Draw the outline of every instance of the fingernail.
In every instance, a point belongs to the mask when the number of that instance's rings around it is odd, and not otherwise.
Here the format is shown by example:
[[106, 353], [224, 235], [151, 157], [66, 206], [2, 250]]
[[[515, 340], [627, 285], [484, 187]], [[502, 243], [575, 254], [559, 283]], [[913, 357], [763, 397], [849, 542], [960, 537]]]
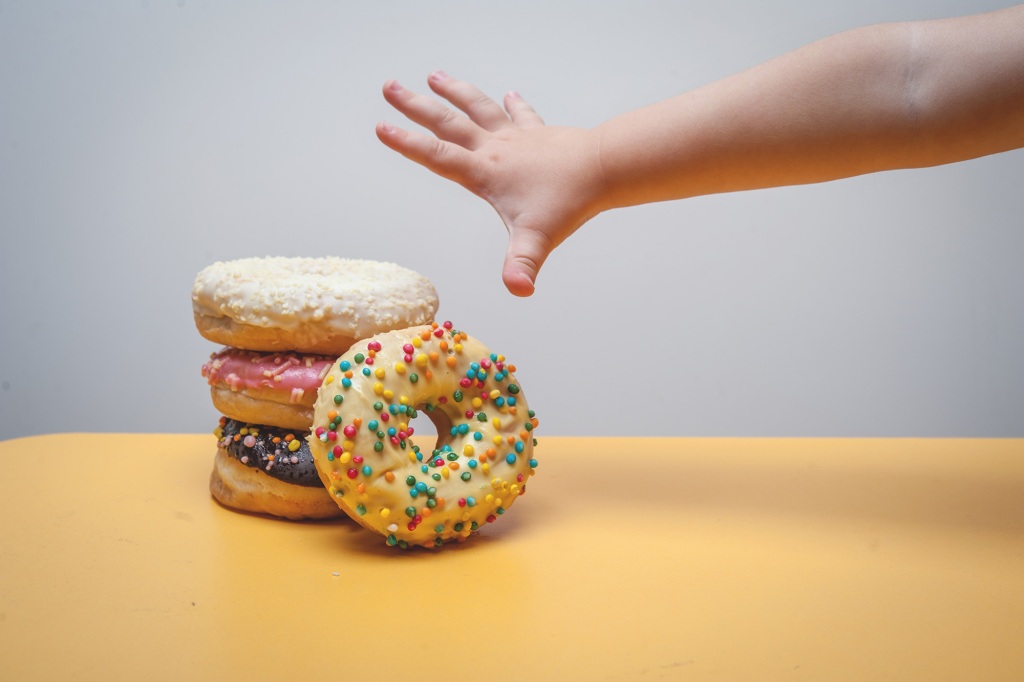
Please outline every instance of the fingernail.
[[511, 99], [521, 99], [521, 94], [514, 90], [512, 90], [508, 92], [506, 96]]
[[441, 82], [449, 77], [444, 71], [438, 70], [433, 72], [429, 75], [429, 79], [434, 82]]
[[380, 121], [380, 127], [382, 131], [389, 134], [393, 132], [395, 128], [391, 124], [386, 121]]
[[388, 83], [388, 87], [390, 91], [397, 92], [401, 92], [402, 88], [401, 84], [397, 80], [393, 80]]

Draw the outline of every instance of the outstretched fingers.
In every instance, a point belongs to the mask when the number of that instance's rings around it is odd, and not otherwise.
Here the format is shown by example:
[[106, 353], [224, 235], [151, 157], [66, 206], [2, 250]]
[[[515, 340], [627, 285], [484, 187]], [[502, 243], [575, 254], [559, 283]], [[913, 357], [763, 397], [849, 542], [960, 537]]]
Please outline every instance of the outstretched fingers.
[[395, 80], [390, 80], [383, 85], [383, 94], [388, 103], [412, 121], [431, 131], [441, 139], [469, 148], [475, 147], [483, 131], [478, 125], [462, 114], [453, 111], [435, 99], [418, 94], [405, 88]]
[[435, 93], [444, 98], [466, 114], [470, 119], [482, 128], [491, 132], [511, 126], [512, 122], [502, 107], [476, 87], [469, 83], [452, 78], [442, 71], [435, 71], [428, 76], [428, 84]]
[[382, 143], [411, 160], [425, 167], [435, 173], [469, 188], [474, 164], [471, 152], [457, 144], [423, 134], [404, 130], [382, 120], [376, 127], [376, 134]]
[[544, 123], [542, 119], [528, 102], [516, 91], [510, 91], [505, 95], [504, 102], [505, 108], [513, 123], [523, 129], [542, 127]]

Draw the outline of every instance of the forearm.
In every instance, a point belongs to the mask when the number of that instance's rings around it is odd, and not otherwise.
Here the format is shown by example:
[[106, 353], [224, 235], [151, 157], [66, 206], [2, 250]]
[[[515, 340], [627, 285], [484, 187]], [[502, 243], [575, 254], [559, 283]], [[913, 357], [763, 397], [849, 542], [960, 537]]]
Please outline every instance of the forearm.
[[875, 171], [942, 164], [1024, 146], [1024, 6], [1000, 12], [955, 20], [874, 26], [834, 36], [727, 79], [619, 117], [595, 129], [605, 184], [600, 209], [715, 193], [830, 180]]

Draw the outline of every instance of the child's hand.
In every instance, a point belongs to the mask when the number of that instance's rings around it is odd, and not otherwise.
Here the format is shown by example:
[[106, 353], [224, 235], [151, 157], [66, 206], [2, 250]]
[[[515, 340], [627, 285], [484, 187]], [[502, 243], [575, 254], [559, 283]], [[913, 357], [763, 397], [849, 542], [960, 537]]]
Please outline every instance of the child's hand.
[[531, 106], [516, 93], [506, 94], [503, 108], [471, 85], [436, 71], [427, 78], [431, 89], [466, 115], [454, 111], [435, 99], [408, 91], [395, 81], [386, 82], [383, 91], [386, 100], [409, 119], [431, 131], [436, 137], [400, 129], [384, 121], [377, 125], [377, 135], [384, 144], [434, 172], [457, 183], [489, 202], [505, 223], [510, 237], [501, 278], [511, 293], [528, 297], [534, 290], [537, 274], [550, 252], [600, 209], [602, 177], [597, 134], [587, 130], [546, 126]]

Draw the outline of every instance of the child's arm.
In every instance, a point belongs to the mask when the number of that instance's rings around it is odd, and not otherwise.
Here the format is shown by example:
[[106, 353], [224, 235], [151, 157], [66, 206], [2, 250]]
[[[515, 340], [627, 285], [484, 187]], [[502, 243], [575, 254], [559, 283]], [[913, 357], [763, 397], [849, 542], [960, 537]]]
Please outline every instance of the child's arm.
[[960, 19], [874, 26], [839, 34], [717, 83], [617, 118], [600, 127], [604, 166], [608, 174], [610, 207], [719, 192], [822, 181], [876, 171], [937, 165], [1024, 146], [1024, 5], [1009, 10]]
[[437, 139], [380, 123], [377, 134], [386, 145], [485, 198], [498, 212], [511, 233], [502, 279], [513, 294], [530, 295], [539, 269], [549, 252], [592, 216], [607, 209], [713, 193], [822, 181], [882, 170], [929, 166], [967, 159], [1024, 146], [1024, 5], [993, 13], [949, 20], [873, 26], [836, 35], [716, 83], [623, 115], [591, 130], [546, 127], [520, 96], [506, 95], [504, 110], [470, 85], [436, 73], [428, 80], [431, 88], [469, 116], [457, 115], [436, 100], [411, 93], [392, 82], [385, 85], [385, 98], [401, 112], [437, 135]]

